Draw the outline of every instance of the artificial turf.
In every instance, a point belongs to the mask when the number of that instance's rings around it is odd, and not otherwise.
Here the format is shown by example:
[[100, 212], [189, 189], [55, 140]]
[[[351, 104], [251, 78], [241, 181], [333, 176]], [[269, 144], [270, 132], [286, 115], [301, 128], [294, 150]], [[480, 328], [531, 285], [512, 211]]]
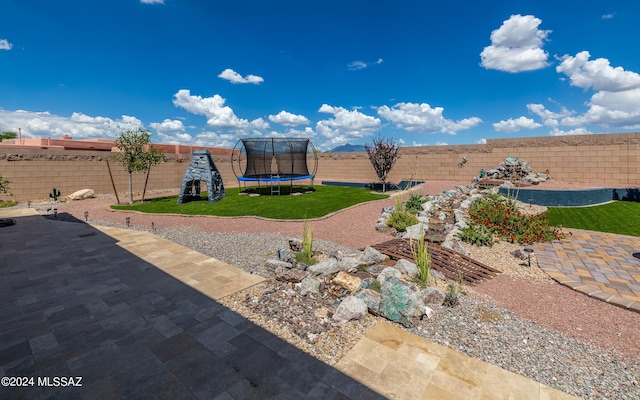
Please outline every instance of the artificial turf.
[[[132, 210], [149, 213], [164, 213], [194, 215], [231, 216], [256, 216], [274, 219], [305, 219], [318, 218], [359, 203], [387, 198], [387, 195], [376, 194], [367, 189], [335, 186], [314, 186], [304, 190], [305, 194], [294, 196], [289, 195], [289, 186], [282, 186], [280, 196], [271, 196], [269, 188], [263, 188], [260, 196], [239, 195], [240, 190], [236, 188], [226, 189], [226, 197], [214, 203], [209, 203], [206, 196], [206, 191], [201, 193], [200, 199], [181, 204], [177, 204], [178, 195], [148, 200], [143, 203], [139, 202], [132, 205], [113, 205], [112, 209], [123, 210]], [[257, 192], [257, 188], [251, 188], [253, 192]]]
[[601, 205], [586, 207], [557, 208], [551, 207], [548, 210], [548, 215], [551, 225], [567, 228], [583, 229], [588, 230], [634, 236], [640, 236], [640, 203], [624, 201], [617, 201]]

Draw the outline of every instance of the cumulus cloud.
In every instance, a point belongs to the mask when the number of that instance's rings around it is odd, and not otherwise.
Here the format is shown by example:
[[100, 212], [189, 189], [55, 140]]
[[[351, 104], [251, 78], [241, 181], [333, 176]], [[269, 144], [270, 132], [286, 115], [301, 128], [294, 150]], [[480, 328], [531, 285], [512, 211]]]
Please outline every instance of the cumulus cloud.
[[533, 119], [522, 116], [520, 118], [514, 119], [503, 120], [497, 123], [493, 124], [495, 131], [499, 132], [510, 133], [517, 132], [523, 129], [527, 129], [530, 130], [538, 128], [542, 126], [542, 124], [535, 122]]
[[609, 14], [605, 14], [600, 17], [605, 20], [613, 19], [615, 17], [615, 13], [607, 13]]
[[172, 144], [193, 144], [193, 137], [189, 134], [185, 132], [185, 127], [182, 121], [166, 119], [163, 122], [159, 123], [154, 122], [149, 124], [150, 128], [155, 130], [159, 138], [161, 143]]
[[75, 139], [116, 138], [123, 130], [139, 128], [143, 126], [142, 122], [135, 117], [123, 115], [120, 119], [114, 119], [98, 116], [94, 117], [75, 112], [69, 117], [60, 116], [46, 112], [36, 112], [20, 110], [14, 111], [8, 111], [0, 109], [0, 131], [10, 131], [17, 132], [18, 128], [22, 128], [22, 137], [50, 137], [57, 138], [67, 134]]
[[473, 117], [455, 121], [444, 118], [443, 113], [444, 109], [441, 107], [432, 108], [428, 103], [398, 103], [391, 107], [382, 106], [377, 109], [378, 115], [385, 119], [410, 132], [431, 133], [443, 133], [454, 134], [458, 131], [471, 128], [480, 124], [483, 121], [477, 117]]
[[238, 140], [237, 136], [230, 134], [222, 134], [208, 131], [196, 134], [196, 141], [192, 144], [198, 146], [221, 147], [230, 148], [234, 146]]
[[550, 135], [553, 136], [564, 136], [575, 135], [592, 134], [592, 132], [591, 132], [585, 128], [581, 127], [576, 129], [565, 131], [555, 128], [550, 131]]
[[640, 88], [640, 74], [631, 71], [627, 71], [620, 67], [611, 67], [609, 60], [604, 58], [598, 58], [589, 62], [590, 54], [587, 50], [577, 53], [575, 57], [567, 55], [563, 56], [561, 64], [555, 68], [558, 73], [562, 73], [568, 76], [572, 86], [588, 89], [616, 92]]
[[0, 39], [0, 50], [11, 50], [13, 46], [7, 39]]
[[141, 0], [139, 1], [143, 4], [164, 4], [164, 0]]
[[226, 69], [218, 75], [219, 78], [227, 80], [234, 84], [247, 84], [245, 83], [260, 84], [265, 80], [262, 77], [254, 75], [248, 75], [244, 77], [238, 73], [231, 69]]
[[230, 107], [224, 105], [226, 100], [217, 94], [211, 97], [192, 96], [189, 89], [180, 89], [174, 96], [173, 103], [176, 107], [180, 107], [193, 114], [204, 115], [207, 119], [207, 124], [214, 128], [232, 130], [250, 131], [253, 129], [265, 129], [269, 127], [268, 123], [261, 118], [251, 121], [244, 119], [238, 118]]
[[582, 115], [563, 118], [561, 124], [567, 126], [577, 126], [591, 124], [596, 124], [607, 128], [640, 129], [640, 88], [636, 89], [619, 92], [610, 92], [602, 91], [593, 95], [588, 103], [589, 109]]
[[278, 114], [274, 115], [269, 115], [268, 119], [272, 122], [287, 126], [296, 126], [300, 125], [309, 124], [309, 119], [302, 115], [298, 115], [281, 110]]
[[322, 113], [332, 114], [333, 118], [322, 120], [316, 123], [316, 132], [324, 137], [328, 140], [328, 144], [334, 145], [347, 144], [350, 140], [364, 137], [372, 134], [381, 129], [381, 123], [380, 119], [366, 115], [357, 110], [348, 110], [342, 107], [336, 107], [325, 104], [323, 104], [318, 111]]
[[491, 45], [484, 48], [481, 54], [481, 66], [487, 69], [493, 69], [513, 73], [541, 69], [548, 65], [548, 53], [541, 49], [551, 31], [537, 29], [543, 21], [531, 15], [521, 16], [523, 15], [512, 15], [509, 19], [504, 21], [501, 27], [491, 33]]

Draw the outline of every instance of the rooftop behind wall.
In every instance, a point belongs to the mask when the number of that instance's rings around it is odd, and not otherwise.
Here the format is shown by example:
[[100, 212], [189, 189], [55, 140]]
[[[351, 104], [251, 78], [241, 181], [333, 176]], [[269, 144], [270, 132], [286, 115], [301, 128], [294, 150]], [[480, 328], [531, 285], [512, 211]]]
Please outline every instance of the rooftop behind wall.
[[[640, 133], [627, 133], [511, 139], [491, 139], [485, 144], [472, 145], [401, 147], [398, 160], [388, 177], [389, 182], [398, 182], [402, 180], [456, 180], [468, 182], [482, 169], [486, 170], [496, 166], [507, 157], [517, 157], [528, 161], [536, 172], [548, 171], [553, 178], [568, 182], [587, 183], [597, 187], [640, 187]], [[0, 195], [0, 199], [30, 200], [45, 199], [54, 186], [61, 190], [63, 197], [79, 189], [90, 188], [101, 194], [113, 194], [106, 164], [108, 153], [101, 151], [71, 151], [28, 149], [15, 149], [0, 147], [0, 174], [11, 182], [10, 187], [14, 197]], [[319, 153], [316, 180], [374, 182], [378, 180], [366, 154], [362, 153]], [[167, 154], [167, 162], [153, 167], [151, 171], [148, 190], [170, 189], [178, 191], [186, 165], [191, 159], [191, 153], [183, 154]], [[224, 149], [225, 155], [211, 153], [220, 172], [225, 186], [230, 187], [237, 185], [230, 163], [230, 149]], [[122, 166], [112, 161], [110, 165], [118, 191], [122, 196], [128, 188], [128, 178]], [[145, 174], [134, 174], [134, 191], [141, 191], [144, 183]], [[461, 168], [457, 167], [463, 156], [469, 161]]]

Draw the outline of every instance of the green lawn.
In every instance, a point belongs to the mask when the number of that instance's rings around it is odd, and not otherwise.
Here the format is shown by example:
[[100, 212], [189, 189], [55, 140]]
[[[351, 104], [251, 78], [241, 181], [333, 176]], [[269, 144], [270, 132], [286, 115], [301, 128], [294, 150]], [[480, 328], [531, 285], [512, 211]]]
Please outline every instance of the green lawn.
[[204, 192], [200, 195], [202, 199], [182, 204], [177, 204], [177, 196], [164, 197], [130, 205], [113, 205], [112, 209], [123, 210], [132, 210], [149, 213], [167, 213], [193, 215], [233, 216], [258, 216], [275, 219], [296, 219], [317, 218], [353, 205], [368, 201], [386, 199], [388, 195], [374, 194], [368, 189], [333, 186], [314, 186], [311, 193], [295, 196], [289, 196], [289, 186], [283, 186], [281, 196], [270, 196], [268, 189], [261, 196], [253, 197], [246, 195], [239, 195], [239, 188], [226, 189], [227, 197], [215, 203], [209, 203]]
[[597, 206], [572, 208], [548, 208], [548, 215], [552, 225], [568, 228], [584, 229], [588, 230], [613, 233], [634, 236], [640, 236], [640, 203], [623, 201], [619, 201]]

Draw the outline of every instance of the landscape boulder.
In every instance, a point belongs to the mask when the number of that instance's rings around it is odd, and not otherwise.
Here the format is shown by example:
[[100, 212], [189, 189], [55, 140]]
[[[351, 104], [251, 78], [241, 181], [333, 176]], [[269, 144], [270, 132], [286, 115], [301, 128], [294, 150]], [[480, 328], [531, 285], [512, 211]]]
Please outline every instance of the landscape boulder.
[[332, 283], [333, 283], [342, 287], [352, 293], [358, 291], [362, 283], [362, 279], [356, 276], [351, 275], [345, 271], [341, 271], [333, 278]]
[[288, 282], [292, 282], [297, 283], [301, 281], [308, 276], [308, 272], [301, 270], [281, 267], [277, 267], [274, 272], [275, 272], [275, 279], [279, 281]]
[[305, 296], [308, 294], [318, 294], [320, 290], [321, 282], [315, 279], [310, 277], [306, 277], [298, 284], [294, 286], [300, 295]]
[[338, 306], [333, 316], [333, 319], [338, 322], [345, 323], [352, 320], [360, 319], [366, 315], [368, 310], [367, 304], [363, 300], [358, 298], [354, 296], [347, 296]]
[[358, 259], [362, 265], [363, 264], [369, 265], [379, 263], [385, 260], [387, 257], [372, 247], [368, 246], [365, 250], [358, 255]]
[[416, 287], [403, 280], [399, 279], [394, 276], [389, 276], [381, 285], [381, 295], [380, 314], [386, 318], [402, 324], [407, 327], [413, 326], [413, 319], [422, 317], [426, 312], [426, 307]]
[[83, 189], [75, 192], [67, 196], [69, 200], [82, 200], [90, 198], [93, 198], [95, 194], [93, 189]]
[[338, 261], [333, 258], [329, 258], [319, 263], [308, 267], [308, 271], [315, 275], [328, 276], [336, 273], [340, 271], [340, 267]]

